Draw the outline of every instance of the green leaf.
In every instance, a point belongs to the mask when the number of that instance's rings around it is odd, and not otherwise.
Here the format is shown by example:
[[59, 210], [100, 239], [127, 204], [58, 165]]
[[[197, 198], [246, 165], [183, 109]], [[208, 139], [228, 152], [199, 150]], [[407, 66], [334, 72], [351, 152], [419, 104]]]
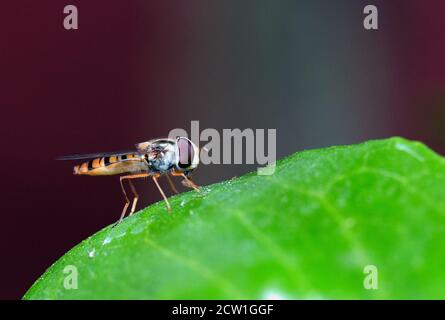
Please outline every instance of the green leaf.
[[[204, 187], [202, 195], [193, 191], [171, 198], [173, 213], [167, 213], [163, 202], [157, 203], [127, 219], [115, 228], [108, 227], [79, 244], [49, 268], [25, 295], [25, 299], [147, 298], [151, 299], [246, 298], [336, 299], [349, 298], [445, 298], [445, 260], [442, 255], [445, 232], [445, 160], [423, 145], [400, 138], [372, 141], [357, 145], [334, 147], [297, 153], [279, 161], [274, 175], [262, 176], [252, 173], [240, 178]], [[66, 266], [73, 266], [77, 269], [78, 289], [66, 289], [64, 283], [72, 274]], [[377, 279], [378, 290], [365, 289], [364, 283]], [[364, 274], [367, 265], [374, 265], [378, 273]]]

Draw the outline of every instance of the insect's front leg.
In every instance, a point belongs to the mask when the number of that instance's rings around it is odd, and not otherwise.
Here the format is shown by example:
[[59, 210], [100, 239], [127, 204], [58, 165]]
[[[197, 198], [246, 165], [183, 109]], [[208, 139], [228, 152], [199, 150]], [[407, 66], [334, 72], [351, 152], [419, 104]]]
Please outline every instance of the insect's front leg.
[[170, 173], [174, 176], [180, 176], [184, 178], [185, 179], [180, 182], [186, 187], [192, 188], [198, 192], [201, 192], [200, 187], [192, 181], [190, 177], [187, 177], [183, 172], [179, 172], [173, 171]]
[[182, 185], [184, 185], [186, 187], [193, 188], [195, 191], [200, 192], [201, 192], [200, 187], [189, 178], [184, 175], [184, 180], [181, 181]]

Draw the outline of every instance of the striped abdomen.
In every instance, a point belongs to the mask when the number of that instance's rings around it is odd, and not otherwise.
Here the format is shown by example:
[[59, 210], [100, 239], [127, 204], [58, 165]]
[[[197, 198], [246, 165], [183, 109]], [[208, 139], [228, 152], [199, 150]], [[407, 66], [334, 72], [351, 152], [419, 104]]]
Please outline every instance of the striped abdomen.
[[124, 173], [142, 172], [147, 170], [147, 166], [142, 155], [129, 153], [127, 154], [112, 156], [99, 157], [83, 163], [74, 167], [74, 175], [112, 175]]

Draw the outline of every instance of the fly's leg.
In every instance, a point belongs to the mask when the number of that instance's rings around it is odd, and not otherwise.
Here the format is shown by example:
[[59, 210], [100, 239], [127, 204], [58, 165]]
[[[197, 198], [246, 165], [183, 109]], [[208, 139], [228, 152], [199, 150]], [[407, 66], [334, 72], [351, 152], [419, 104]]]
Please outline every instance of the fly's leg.
[[149, 174], [147, 173], [141, 173], [143, 174], [138, 174], [123, 176], [120, 177], [120, 183], [122, 191], [123, 194], [126, 201], [125, 205], [123, 209], [119, 220], [117, 221], [115, 225], [119, 224], [123, 219], [124, 218], [128, 208], [130, 204], [130, 201], [126, 192], [123, 182], [124, 180], [128, 180], [133, 193], [134, 197], [131, 210], [129, 216], [131, 216], [134, 212], [136, 208], [137, 202], [139, 198], [139, 196], [132, 182], [131, 183], [131, 179], [144, 178], [149, 176]]
[[126, 192], [125, 188], [123, 184], [123, 179], [124, 181], [125, 177], [120, 177], [120, 184], [122, 192], [124, 196], [126, 202], [123, 209], [120, 217], [116, 225], [120, 223], [123, 219], [125, 216], [127, 210], [130, 203], [129, 199]]
[[171, 174], [174, 176], [180, 176], [184, 178], [185, 179], [181, 181], [182, 184], [187, 187], [192, 188], [199, 193], [201, 192], [200, 187], [191, 180], [192, 179], [188, 177], [184, 174], [185, 173], [172, 171]]
[[156, 185], [161, 194], [165, 201], [167, 208], [168, 212], [171, 212], [171, 206], [165, 194], [159, 184], [157, 178], [160, 176], [158, 175], [154, 175], [153, 174], [152, 179]]
[[192, 188], [199, 193], [201, 192], [200, 187], [194, 183], [191, 179], [184, 174], [181, 174], [181, 175], [184, 179], [181, 183], [185, 186], [191, 188]]
[[135, 211], [136, 207], [139, 197], [139, 196], [131, 180], [129, 179], [128, 181], [134, 196], [131, 210], [129, 214], [130, 217]]
[[172, 180], [168, 174], [167, 173], [166, 177], [170, 186], [170, 187], [174, 193], [178, 194], [179, 193], [174, 184]]
[[[123, 176], [120, 177], [120, 183], [123, 194], [126, 202], [121, 214], [120, 218], [114, 226], [120, 223], [124, 218], [128, 208], [130, 204], [130, 200], [129, 199], [123, 183], [124, 180], [128, 180], [130, 186], [133, 193], [134, 197], [131, 210], [129, 216], [131, 216], [135, 211], [139, 196], [131, 180], [139, 178], [144, 178], [152, 175], [148, 173], [142, 173], [138, 174]], [[157, 178], [161, 175], [153, 175], [152, 178], [157, 187], [166, 203], [167, 209], [171, 213], [171, 206], [165, 194], [161, 188], [159, 184]], [[174, 189], [175, 190], [174, 186], [170, 179], [169, 180]]]

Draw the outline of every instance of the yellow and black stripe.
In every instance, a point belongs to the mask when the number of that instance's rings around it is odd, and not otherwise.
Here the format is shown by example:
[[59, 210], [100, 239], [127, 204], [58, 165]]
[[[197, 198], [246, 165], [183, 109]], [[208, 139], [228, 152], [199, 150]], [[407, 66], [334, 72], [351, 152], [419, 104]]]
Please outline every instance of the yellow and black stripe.
[[[144, 159], [139, 156], [141, 155], [133, 154], [123, 154], [119, 155], [113, 155], [102, 157], [96, 158], [83, 163], [74, 167], [74, 175], [108, 175], [119, 174], [125, 172], [130, 172], [135, 170], [138, 165]], [[134, 161], [127, 161], [132, 160]]]

